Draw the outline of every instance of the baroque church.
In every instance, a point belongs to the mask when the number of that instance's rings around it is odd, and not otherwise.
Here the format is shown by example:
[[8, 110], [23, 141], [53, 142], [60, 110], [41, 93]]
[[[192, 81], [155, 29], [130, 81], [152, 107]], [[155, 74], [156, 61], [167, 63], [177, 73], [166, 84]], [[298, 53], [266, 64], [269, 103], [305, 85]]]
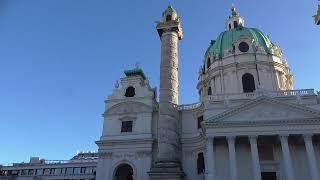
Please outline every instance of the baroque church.
[[178, 55], [178, 44], [183, 38], [182, 22], [175, 10], [170, 6], [163, 12], [161, 21], [157, 22], [156, 29], [159, 35], [161, 46], [160, 81], [159, 91], [151, 87], [147, 77], [140, 67], [124, 71], [125, 76], [116, 82], [113, 92], [105, 101], [105, 106], [103, 130], [101, 137], [96, 143], [99, 147], [96, 179], [101, 180], [320, 180], [320, 95], [315, 93], [314, 89], [293, 89], [294, 80], [287, 62], [284, 58], [281, 48], [275, 44], [259, 29], [246, 27], [244, 19], [233, 6], [224, 26], [225, 30], [214, 40], [211, 40], [210, 44], [204, 55], [203, 62], [199, 70], [197, 88], [200, 102], [185, 105], [179, 104]]

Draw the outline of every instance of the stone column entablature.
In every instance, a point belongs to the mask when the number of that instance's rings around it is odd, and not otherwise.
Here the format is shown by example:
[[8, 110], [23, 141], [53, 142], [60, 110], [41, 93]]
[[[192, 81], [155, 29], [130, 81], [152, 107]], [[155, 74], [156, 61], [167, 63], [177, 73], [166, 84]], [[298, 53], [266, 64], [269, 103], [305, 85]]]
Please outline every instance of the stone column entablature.
[[281, 144], [283, 160], [284, 161], [284, 165], [286, 177], [287, 180], [294, 180], [294, 173], [292, 163], [291, 155], [288, 143], [288, 139], [289, 135], [287, 134], [282, 134], [284, 135], [279, 135], [280, 140]]
[[305, 134], [303, 135], [306, 151], [308, 159], [309, 167], [312, 179], [313, 180], [319, 180], [320, 176], [319, 175], [317, 164], [314, 148], [312, 140], [312, 134]]

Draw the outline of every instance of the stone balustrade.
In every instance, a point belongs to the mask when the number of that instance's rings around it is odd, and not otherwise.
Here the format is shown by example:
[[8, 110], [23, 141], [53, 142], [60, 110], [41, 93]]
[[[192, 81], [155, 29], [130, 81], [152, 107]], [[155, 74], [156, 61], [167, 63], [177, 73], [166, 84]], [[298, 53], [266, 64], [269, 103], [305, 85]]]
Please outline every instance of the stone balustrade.
[[[275, 91], [268, 91], [258, 90], [254, 92], [248, 93], [243, 93], [223, 94], [218, 94], [209, 96], [202, 100], [203, 101], [223, 101], [227, 99], [255, 99], [260, 96], [265, 95], [263, 96], [276, 97], [281, 97], [300, 96], [307, 96], [316, 95], [315, 90], [313, 89], [301, 89], [297, 90], [293, 90]], [[197, 102], [197, 103], [188, 104], [176, 106], [179, 111], [184, 110], [191, 110], [196, 109], [200, 107], [202, 103], [201, 102]]]
[[179, 105], [178, 108], [178, 110], [190, 110], [195, 109], [200, 107], [202, 103], [200, 102], [196, 103], [183, 105]]
[[314, 89], [301, 89], [299, 90], [294, 90], [276, 91], [268, 91], [258, 90], [254, 92], [250, 93], [243, 93], [225, 94], [218, 94], [209, 96], [205, 99], [203, 100], [212, 101], [221, 101], [227, 99], [225, 98], [232, 99], [254, 99], [262, 95], [272, 97], [284, 97], [295, 96], [300, 95], [298, 96], [316, 95]]

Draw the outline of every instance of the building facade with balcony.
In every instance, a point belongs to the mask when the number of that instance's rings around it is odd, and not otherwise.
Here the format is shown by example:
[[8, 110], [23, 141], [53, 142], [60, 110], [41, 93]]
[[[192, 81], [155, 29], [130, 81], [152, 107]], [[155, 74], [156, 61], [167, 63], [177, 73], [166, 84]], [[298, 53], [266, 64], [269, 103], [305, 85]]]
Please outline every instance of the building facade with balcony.
[[98, 157], [98, 153], [86, 152], [82, 152], [75, 155], [71, 160], [51, 160], [39, 159], [39, 157], [31, 157], [29, 163], [14, 163], [10, 165], [0, 167], [0, 180], [33, 180], [35, 179], [40, 180], [44, 179], [59, 180], [73, 179], [74, 180], [94, 180], [96, 175], [96, 168]]

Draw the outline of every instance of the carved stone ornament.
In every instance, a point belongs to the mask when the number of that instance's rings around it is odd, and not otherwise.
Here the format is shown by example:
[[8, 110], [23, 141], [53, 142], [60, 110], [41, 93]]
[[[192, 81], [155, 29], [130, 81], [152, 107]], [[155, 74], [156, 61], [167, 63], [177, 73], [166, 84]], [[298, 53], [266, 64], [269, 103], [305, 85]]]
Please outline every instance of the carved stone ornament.
[[263, 96], [255, 100], [232, 109], [215, 116], [211, 118], [209, 118], [209, 122], [241, 122], [264, 122], [278, 120], [288, 120], [288, 121], [296, 119], [304, 119], [320, 117], [320, 112], [312, 110], [306, 107], [299, 105], [289, 104], [282, 102]]
[[123, 102], [118, 104], [114, 106], [113, 106], [106, 111], [105, 114], [109, 115], [110, 114], [120, 114], [135, 113], [150, 112], [152, 111], [152, 107], [149, 106], [139, 102]]

